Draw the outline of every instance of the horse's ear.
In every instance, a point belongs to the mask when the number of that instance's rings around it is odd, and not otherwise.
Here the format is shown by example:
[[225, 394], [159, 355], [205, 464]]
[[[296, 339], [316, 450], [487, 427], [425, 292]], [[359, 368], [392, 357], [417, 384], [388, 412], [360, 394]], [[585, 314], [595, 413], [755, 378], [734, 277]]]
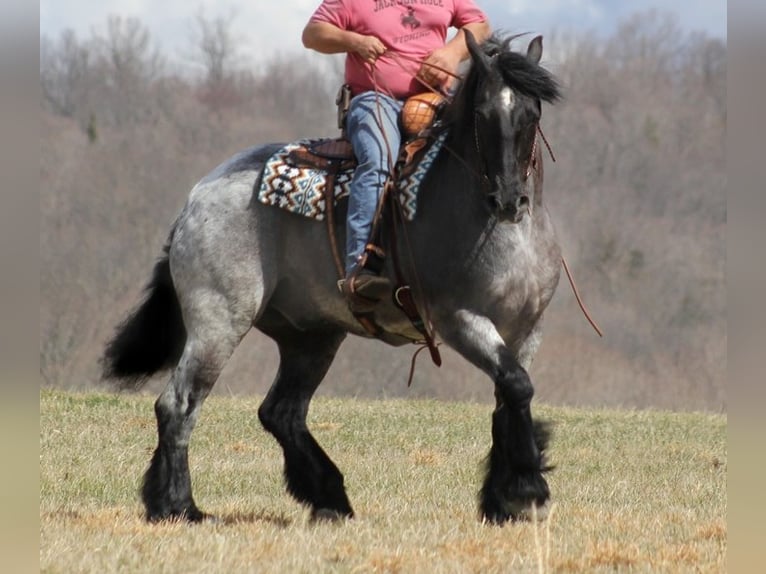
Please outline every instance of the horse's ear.
[[484, 75], [489, 74], [491, 68], [490, 67], [489, 59], [480, 47], [471, 31], [466, 29], [464, 31], [466, 43], [473, 62]]
[[542, 57], [543, 49], [543, 38], [540, 34], [532, 40], [528, 46], [527, 57], [531, 62], [538, 65]]

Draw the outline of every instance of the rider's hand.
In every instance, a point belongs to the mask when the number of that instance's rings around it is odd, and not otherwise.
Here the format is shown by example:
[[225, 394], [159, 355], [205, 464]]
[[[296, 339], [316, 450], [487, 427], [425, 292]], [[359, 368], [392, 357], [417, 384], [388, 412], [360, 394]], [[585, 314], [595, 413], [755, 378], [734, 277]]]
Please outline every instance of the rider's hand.
[[441, 70], [442, 68], [452, 74], [456, 74], [460, 63], [460, 58], [458, 53], [446, 46], [433, 51], [423, 62], [418, 73], [418, 77], [430, 86], [448, 88], [454, 78], [447, 73]]
[[372, 36], [359, 35], [353, 48], [354, 52], [360, 55], [363, 60], [371, 64], [374, 64], [378, 57], [379, 57], [386, 52], [386, 47], [379, 38]]

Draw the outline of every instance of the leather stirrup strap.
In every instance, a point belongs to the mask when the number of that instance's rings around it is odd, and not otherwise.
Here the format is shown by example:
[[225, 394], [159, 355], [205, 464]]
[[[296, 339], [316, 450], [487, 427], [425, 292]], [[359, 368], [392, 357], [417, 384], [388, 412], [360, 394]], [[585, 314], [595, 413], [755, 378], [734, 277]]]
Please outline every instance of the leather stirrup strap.
[[336, 176], [340, 166], [340, 161], [332, 161], [327, 172], [324, 195], [326, 219], [329, 239], [332, 253], [339, 279], [344, 278], [344, 268], [338, 246], [335, 229], [334, 206], [334, 193]]
[[[387, 333], [374, 321], [374, 313], [363, 313], [352, 311], [352, 313], [357, 320], [370, 335], [374, 337], [386, 341], [387, 339]], [[372, 240], [377, 235], [382, 218], [383, 209], [390, 190], [389, 179], [384, 186], [379, 198], [374, 217], [371, 226], [370, 234], [367, 244], [369, 246], [376, 247]], [[357, 268], [355, 273], [348, 279], [353, 281], [354, 277], [361, 269]], [[366, 248], [362, 255], [363, 259], [367, 257]]]
[[[423, 319], [416, 306], [411, 289], [404, 280], [398, 248], [398, 224], [402, 224], [402, 231], [406, 238], [401, 204], [395, 192], [389, 195], [390, 199], [391, 225], [390, 249], [397, 281], [397, 287], [395, 291], [394, 301], [409, 319], [412, 324], [423, 336], [433, 362], [437, 366], [441, 366], [442, 362], [440, 353], [430, 328], [430, 319], [428, 325]], [[410, 377], [408, 385], [412, 382]]]

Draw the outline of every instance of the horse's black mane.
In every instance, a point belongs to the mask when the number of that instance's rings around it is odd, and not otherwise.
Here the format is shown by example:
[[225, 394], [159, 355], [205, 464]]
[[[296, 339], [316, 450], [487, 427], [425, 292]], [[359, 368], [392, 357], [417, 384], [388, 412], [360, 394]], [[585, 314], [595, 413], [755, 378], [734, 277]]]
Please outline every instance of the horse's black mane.
[[520, 35], [514, 35], [504, 38], [493, 34], [482, 46], [484, 53], [497, 62], [497, 69], [507, 85], [517, 92], [550, 103], [554, 103], [560, 99], [561, 95], [559, 84], [553, 76], [545, 69], [529, 60], [526, 55], [510, 50], [510, 43]]
[[[481, 45], [481, 49], [490, 60], [491, 73], [499, 75], [505, 84], [520, 94], [543, 101], [554, 103], [562, 97], [559, 84], [552, 74], [542, 67], [529, 59], [526, 54], [512, 51], [510, 45], [512, 41], [520, 37], [520, 35], [512, 35], [505, 37], [495, 34]], [[474, 110], [474, 100], [483, 73], [473, 63], [446, 114], [448, 121], [455, 127], [462, 126], [467, 112]]]

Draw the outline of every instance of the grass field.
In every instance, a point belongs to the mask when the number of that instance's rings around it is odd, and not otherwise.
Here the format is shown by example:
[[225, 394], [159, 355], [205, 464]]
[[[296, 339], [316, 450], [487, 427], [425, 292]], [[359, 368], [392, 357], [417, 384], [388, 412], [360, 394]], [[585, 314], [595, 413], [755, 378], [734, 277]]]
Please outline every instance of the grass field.
[[344, 473], [356, 519], [339, 524], [308, 524], [308, 513], [283, 492], [281, 451], [257, 420], [258, 398], [209, 398], [192, 439], [190, 461], [197, 505], [222, 519], [218, 524], [145, 524], [138, 495], [141, 476], [156, 444], [152, 396], [77, 394], [45, 390], [40, 398], [40, 569], [44, 572], [484, 572], [584, 572], [605, 571], [725, 572], [727, 540], [726, 503], [726, 416], [708, 414], [570, 409], [535, 405], [535, 414], [555, 422], [550, 459], [558, 468], [549, 476], [554, 505], [549, 521], [539, 524], [482, 525], [477, 518], [476, 494], [480, 486], [483, 459], [490, 445], [490, 406], [418, 400], [370, 401], [320, 398], [311, 403], [310, 428]]

